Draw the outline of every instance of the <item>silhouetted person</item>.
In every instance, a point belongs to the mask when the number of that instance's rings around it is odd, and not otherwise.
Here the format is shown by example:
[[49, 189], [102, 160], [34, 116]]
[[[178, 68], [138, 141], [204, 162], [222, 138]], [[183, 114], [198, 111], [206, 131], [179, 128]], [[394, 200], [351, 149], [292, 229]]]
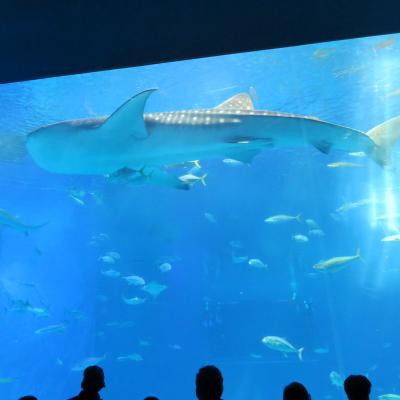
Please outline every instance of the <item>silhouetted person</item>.
[[104, 373], [101, 367], [95, 366], [89, 366], [84, 370], [83, 379], [81, 385], [82, 391], [76, 396], [68, 400], [101, 400], [100, 396], [98, 392], [105, 387]]
[[292, 382], [284, 388], [283, 395], [283, 400], [311, 400], [311, 397], [309, 393], [304, 385], [298, 382]]
[[148, 396], [143, 400], [160, 400], [155, 396]]
[[345, 379], [344, 384], [344, 389], [347, 396], [349, 400], [369, 400], [371, 389], [371, 383], [368, 378], [362, 375], [350, 375]]
[[220, 400], [223, 392], [223, 377], [220, 371], [217, 367], [209, 365], [208, 366], [201, 367], [196, 376], [196, 395], [199, 400]]
[[29, 396], [24, 396], [19, 399], [20, 400], [38, 400], [35, 396], [27, 395]]

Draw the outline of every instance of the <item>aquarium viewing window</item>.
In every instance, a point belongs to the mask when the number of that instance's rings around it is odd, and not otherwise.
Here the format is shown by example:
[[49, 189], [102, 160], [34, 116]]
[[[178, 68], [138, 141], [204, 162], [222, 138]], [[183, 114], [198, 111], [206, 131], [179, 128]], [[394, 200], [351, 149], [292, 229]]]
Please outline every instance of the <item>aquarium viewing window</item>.
[[366, 374], [373, 383], [373, 396], [385, 400], [400, 398], [397, 358], [400, 346], [397, 319], [400, 268], [398, 264], [400, 232], [398, 138], [400, 134], [400, 36], [390, 35], [215, 57], [2, 85], [0, 89], [0, 165], [1, 169], [0, 240], [0, 399], [11, 400], [30, 393], [42, 400], [70, 398], [79, 392], [83, 368], [95, 364], [104, 368], [106, 379], [103, 399], [140, 398], [154, 394], [162, 400], [195, 398], [194, 379], [198, 368], [209, 363], [218, 366], [224, 375], [224, 399], [279, 399], [284, 385], [295, 380], [305, 384], [314, 398], [331, 400], [343, 398], [343, 378], [352, 373]]

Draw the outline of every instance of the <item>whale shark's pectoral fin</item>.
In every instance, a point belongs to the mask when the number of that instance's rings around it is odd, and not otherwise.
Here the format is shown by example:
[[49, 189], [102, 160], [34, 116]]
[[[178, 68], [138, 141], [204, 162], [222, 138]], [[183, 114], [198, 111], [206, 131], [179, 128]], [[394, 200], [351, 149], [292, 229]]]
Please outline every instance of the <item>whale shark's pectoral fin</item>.
[[113, 114], [109, 116], [101, 126], [101, 130], [107, 134], [114, 135], [112, 136], [119, 135], [117, 137], [126, 136], [126, 138], [145, 139], [148, 135], [143, 116], [145, 105], [148, 98], [156, 89], [149, 89], [138, 94], [127, 101], [118, 108]]
[[242, 162], [246, 164], [251, 164], [255, 156], [256, 156], [261, 153], [261, 150], [238, 150], [236, 151], [230, 151], [230, 152], [226, 154], [226, 156], [235, 160]]
[[332, 143], [329, 142], [324, 140], [320, 140], [322, 141], [316, 141], [312, 142], [312, 143], [316, 149], [325, 154], [329, 154], [330, 151], [332, 147]]
[[250, 97], [247, 93], [240, 93], [228, 99], [222, 103], [215, 107], [215, 109], [237, 110], [254, 110], [254, 106], [252, 101]]

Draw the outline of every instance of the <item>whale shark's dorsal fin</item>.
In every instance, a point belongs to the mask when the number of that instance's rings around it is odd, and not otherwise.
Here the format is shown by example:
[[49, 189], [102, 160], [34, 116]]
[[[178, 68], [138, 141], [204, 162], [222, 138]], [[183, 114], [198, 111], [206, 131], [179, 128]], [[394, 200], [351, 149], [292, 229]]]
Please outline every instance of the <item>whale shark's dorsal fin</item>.
[[127, 136], [138, 139], [142, 139], [147, 138], [148, 134], [143, 117], [144, 110], [148, 97], [157, 89], [149, 89], [138, 94], [133, 97], [120, 106], [114, 113], [109, 116], [101, 126], [101, 128], [105, 128], [105, 132], [111, 132], [111, 134], [115, 134]]
[[219, 109], [219, 110], [223, 109], [230, 110], [254, 110], [254, 106], [250, 97], [247, 93], [240, 93], [228, 99], [222, 103], [215, 107], [215, 109]]

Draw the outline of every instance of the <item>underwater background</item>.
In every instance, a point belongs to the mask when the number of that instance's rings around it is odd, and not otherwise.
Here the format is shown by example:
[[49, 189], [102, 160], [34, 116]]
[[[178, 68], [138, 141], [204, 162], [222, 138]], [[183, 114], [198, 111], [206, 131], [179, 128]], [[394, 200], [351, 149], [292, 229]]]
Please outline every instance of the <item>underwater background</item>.
[[[104, 367], [107, 387], [101, 392], [104, 399], [140, 398], [155, 394], [162, 399], [195, 398], [194, 379], [198, 368], [210, 363], [220, 367], [225, 379], [224, 399], [279, 399], [284, 385], [295, 379], [305, 383], [313, 397], [326, 400], [344, 398], [341, 379], [351, 373], [367, 374], [373, 384], [372, 398], [389, 393], [400, 393], [399, 329], [400, 244], [395, 241], [381, 242], [382, 238], [399, 233], [400, 211], [398, 204], [400, 182], [395, 172], [382, 169], [368, 158], [357, 157], [334, 151], [326, 156], [313, 148], [264, 151], [249, 165], [218, 160], [200, 162], [202, 168], [194, 171], [199, 176], [206, 174], [206, 187], [197, 181], [188, 192], [151, 185], [130, 185], [109, 182], [106, 178], [53, 174], [40, 169], [27, 155], [19, 138], [40, 126], [65, 120], [112, 114], [125, 100], [146, 89], [158, 88], [147, 103], [145, 112], [214, 107], [239, 92], [249, 92], [256, 109], [282, 111], [311, 116], [364, 131], [400, 114], [400, 35], [392, 35], [201, 59], [3, 85], [0, 89], [0, 140], [5, 139], [0, 152], [0, 207], [29, 225], [46, 224], [28, 234], [4, 227], [0, 234], [0, 399], [11, 400], [30, 393], [41, 399], [68, 399], [79, 392], [83, 367], [94, 363]], [[322, 259], [355, 255], [358, 248], [362, 255], [341, 270], [323, 273], [312, 267]], [[294, 353], [284, 354], [261, 343], [264, 336], [284, 337], [297, 349], [304, 347], [303, 361]], [[265, 218], [281, 214], [301, 217], [278, 224], [267, 224]], [[328, 164], [344, 161], [352, 164], [332, 169]], [[142, 300], [133, 305], [124, 301], [135, 297]], [[180, 167], [182, 174], [191, 171], [192, 165]], [[136, 276], [129, 285], [126, 276]]]

